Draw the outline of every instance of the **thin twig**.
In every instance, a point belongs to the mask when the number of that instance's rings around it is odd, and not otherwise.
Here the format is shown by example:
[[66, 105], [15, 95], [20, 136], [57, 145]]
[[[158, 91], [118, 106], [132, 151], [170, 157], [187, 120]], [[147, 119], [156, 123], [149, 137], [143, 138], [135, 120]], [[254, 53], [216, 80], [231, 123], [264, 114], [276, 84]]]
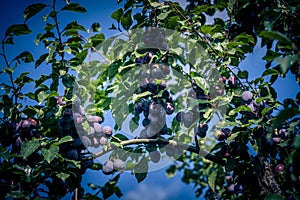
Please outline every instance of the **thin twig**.
[[[97, 55], [100, 55], [104, 61], [105, 62], [109, 64], [111, 64], [111, 61], [104, 56], [99, 50], [92, 46], [91, 48], [96, 52], [99, 54]], [[77, 35], [85, 41], [88, 42], [88, 41], [83, 35], [79, 34]]]

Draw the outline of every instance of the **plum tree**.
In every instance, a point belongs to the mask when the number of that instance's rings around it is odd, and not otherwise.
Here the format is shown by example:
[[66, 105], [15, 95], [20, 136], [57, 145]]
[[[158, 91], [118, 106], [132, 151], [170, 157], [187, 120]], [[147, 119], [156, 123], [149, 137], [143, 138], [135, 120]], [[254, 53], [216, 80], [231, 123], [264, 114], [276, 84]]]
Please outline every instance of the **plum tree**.
[[[114, 195], [120, 198], [123, 194], [117, 184], [120, 176], [128, 171], [140, 182], [145, 179], [152, 166], [158, 167], [168, 158], [171, 163], [166, 172], [170, 176], [181, 170], [183, 182], [194, 186], [196, 197], [203, 196], [209, 199], [299, 199], [299, 177], [300, 130], [299, 117], [300, 93], [288, 97], [281, 94], [278, 89], [283, 80], [289, 79], [289, 87], [297, 88], [299, 84], [299, 30], [298, 1], [291, 0], [271, 2], [243, 1], [205, 1], [187, 0], [185, 8], [172, 1], [126, 1], [118, 0], [119, 9], [112, 13], [113, 24], [110, 29], [121, 33], [108, 38], [101, 31], [98, 21], [88, 28], [66, 17], [66, 23], [60, 23], [61, 13], [68, 12], [87, 13], [85, 7], [75, 2], [53, 0], [52, 4], [33, 3], [24, 10], [24, 23], [9, 26], [1, 43], [2, 70], [0, 75], [2, 79], [0, 137], [0, 171], [1, 199], [38, 199], [42, 198], [59, 199], [72, 192], [74, 199], [106, 199]], [[35, 42], [41, 50], [30, 52], [26, 50], [14, 56], [9, 54], [19, 49], [17, 37], [25, 37], [32, 32], [29, 21], [41, 14], [45, 13], [42, 31], [36, 34]], [[81, 185], [82, 176], [87, 169], [103, 172], [108, 178], [89, 185], [95, 193], [87, 193]], [[260, 57], [266, 66], [250, 63], [255, 69], [246, 66], [245, 59], [258, 48], [262, 48], [265, 55]], [[34, 72], [22, 72], [28, 68], [20, 66], [33, 64], [36, 70], [39, 66], [48, 67], [51, 72], [34, 77]], [[208, 16], [213, 17], [218, 11], [225, 15], [208, 23]], [[256, 78], [252, 70], [256, 70], [262, 74]], [[35, 89], [26, 92], [33, 85]]]

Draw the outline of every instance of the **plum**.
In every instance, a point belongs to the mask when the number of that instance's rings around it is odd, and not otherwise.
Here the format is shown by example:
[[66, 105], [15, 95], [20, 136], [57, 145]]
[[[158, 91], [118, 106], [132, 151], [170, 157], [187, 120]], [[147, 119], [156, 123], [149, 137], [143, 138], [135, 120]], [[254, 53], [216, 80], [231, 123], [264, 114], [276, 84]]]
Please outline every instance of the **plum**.
[[106, 161], [103, 166], [102, 169], [103, 173], [106, 175], [112, 174], [113, 172], [114, 167], [112, 166], [114, 165], [112, 161], [108, 160], [110, 161]]

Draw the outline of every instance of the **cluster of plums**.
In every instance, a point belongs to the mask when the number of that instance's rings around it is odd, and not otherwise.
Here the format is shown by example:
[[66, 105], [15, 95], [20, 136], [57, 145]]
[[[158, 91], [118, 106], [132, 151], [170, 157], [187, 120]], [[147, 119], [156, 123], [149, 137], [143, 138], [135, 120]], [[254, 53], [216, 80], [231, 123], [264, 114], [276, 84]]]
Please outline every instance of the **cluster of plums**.
[[[252, 92], [250, 91], [244, 91], [241, 96], [243, 105], [245, 105], [250, 108], [251, 112], [244, 112], [247, 116], [248, 118], [252, 118], [256, 117], [261, 116], [261, 113], [263, 109], [268, 107], [268, 105], [263, 100], [259, 102], [258, 102], [252, 97], [254, 96]], [[270, 115], [272, 112], [272, 110], [269, 110], [266, 114], [266, 115]]]
[[21, 146], [22, 142], [26, 140], [30, 140], [33, 138], [41, 138], [41, 135], [39, 131], [40, 127], [40, 121], [34, 118], [28, 117], [29, 118], [24, 118], [22, 119], [18, 122], [8, 122], [6, 126], [2, 128], [7, 130], [1, 130], [1, 145], [5, 146], [9, 146], [12, 145], [12, 153], [20, 154], [21, 152]]
[[169, 46], [166, 40], [165, 35], [165, 31], [162, 29], [161, 29], [154, 27], [149, 27], [147, 28], [146, 29], [143, 37], [143, 41], [146, 46], [152, 48], [157, 48], [161, 49], [166, 50], [170, 47]]
[[103, 173], [107, 175], [109, 175], [113, 173], [115, 169], [116, 170], [117, 170], [121, 171], [126, 169], [126, 163], [120, 159], [116, 158], [118, 159], [110, 160], [106, 161], [103, 166], [102, 169]]
[[[136, 59], [137, 65], [144, 64], [144, 68], [140, 71], [140, 93], [149, 92], [152, 94], [140, 99], [135, 103], [134, 108], [134, 115], [138, 116], [143, 113], [144, 118], [142, 124], [145, 128], [140, 134], [140, 138], [149, 138], [156, 137], [158, 133], [162, 134], [166, 134], [168, 130], [166, 123], [166, 115], [171, 115], [174, 111], [173, 101], [169, 91], [166, 90], [166, 83], [164, 79], [166, 76], [170, 74], [170, 67], [165, 63], [152, 63], [153, 53], [151, 52], [147, 52], [145, 57]], [[159, 92], [163, 92], [160, 97], [153, 97], [159, 93]]]

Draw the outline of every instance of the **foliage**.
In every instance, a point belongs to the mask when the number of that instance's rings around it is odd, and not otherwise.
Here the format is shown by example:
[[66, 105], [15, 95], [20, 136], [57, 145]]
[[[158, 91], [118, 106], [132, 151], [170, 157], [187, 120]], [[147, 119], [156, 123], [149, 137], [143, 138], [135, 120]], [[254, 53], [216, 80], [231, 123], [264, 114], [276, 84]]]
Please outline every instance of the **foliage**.
[[[277, 98], [276, 88], [272, 85], [281, 77], [285, 78], [287, 72], [292, 74], [300, 85], [299, 58], [299, 3], [294, 0], [282, 1], [216, 1], [212, 2], [189, 0], [186, 9], [171, 1], [118, 0], [120, 8], [110, 15], [114, 22], [110, 29], [118, 31], [117, 35], [107, 38], [101, 32], [100, 24], [96, 21], [89, 29], [72, 20], [63, 27], [59, 22], [60, 15], [65, 12], [87, 13], [86, 9], [80, 4], [66, 1], [61, 8], [54, 0], [51, 5], [40, 3], [29, 5], [24, 12], [24, 24], [12, 24], [6, 31], [1, 44], [2, 48], [1, 55], [5, 64], [0, 74], [10, 81], [1, 83], [2, 88], [0, 105], [1, 115], [0, 157], [1, 161], [1, 198], [46, 199], [58, 199], [70, 192], [81, 198], [92, 199], [105, 199], [113, 195], [121, 198], [122, 192], [117, 183], [123, 171], [131, 171], [139, 183], [143, 181], [154, 164], [159, 164], [162, 159], [169, 159], [171, 165], [167, 171], [167, 176], [173, 176], [178, 170], [183, 172], [182, 182], [194, 185], [196, 197], [204, 194], [206, 198], [237, 199], [299, 199], [300, 174], [299, 159], [300, 152], [299, 119], [300, 93], [281, 102]], [[263, 58], [266, 62], [262, 76], [249, 81], [249, 73], [240, 64], [259, 42], [267, 51]], [[16, 38], [37, 33], [35, 43], [44, 45], [45, 52], [37, 56], [28, 51], [21, 52], [9, 61], [11, 55], [7, 55], [7, 49], [14, 47]], [[96, 194], [85, 193], [81, 185], [81, 177], [88, 168], [112, 175], [103, 185], [89, 184]], [[17, 73], [17, 69], [28, 63], [35, 68], [48, 67], [51, 71], [34, 80], [32, 72]], [[44, 32], [34, 33], [27, 24], [33, 17], [37, 17], [42, 13], [45, 21]], [[212, 24], [206, 24], [206, 17], [220, 11], [227, 12], [228, 19], [215, 18]], [[27, 91], [26, 86], [34, 85], [34, 91]], [[108, 118], [107, 112], [112, 114], [114, 124]], [[64, 92], [63, 96], [58, 93], [61, 87]], [[110, 126], [104, 126], [103, 122], [111, 122]], [[34, 102], [28, 105], [27, 100]]]

